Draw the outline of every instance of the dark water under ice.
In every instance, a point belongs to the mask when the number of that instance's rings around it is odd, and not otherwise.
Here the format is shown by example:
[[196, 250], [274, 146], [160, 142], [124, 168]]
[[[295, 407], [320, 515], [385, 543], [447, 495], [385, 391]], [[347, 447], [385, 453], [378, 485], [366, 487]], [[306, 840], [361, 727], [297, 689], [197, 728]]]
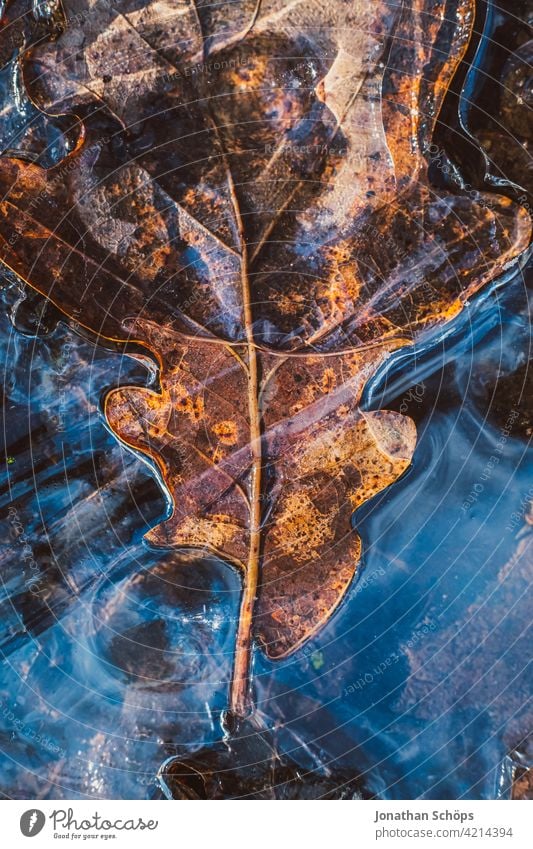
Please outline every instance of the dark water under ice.
[[[323, 631], [289, 660], [271, 663], [255, 652], [254, 683], [259, 721], [292, 762], [327, 777], [356, 779], [363, 795], [384, 798], [492, 798], [508, 795], [513, 763], [529, 764], [531, 677], [526, 673], [530, 640], [527, 610], [532, 524], [530, 333], [527, 276], [518, 270], [489, 295], [469, 306], [452, 333], [392, 364], [367, 393], [367, 407], [395, 409], [414, 417], [420, 435], [411, 470], [398, 482], [357, 512], [353, 519], [364, 542], [364, 562], [345, 602]], [[4, 279], [0, 328], [4, 429], [0, 455], [1, 577], [0, 792], [13, 798], [160, 798], [156, 774], [162, 763], [173, 754], [185, 759], [221, 740], [220, 712], [226, 707], [240, 591], [239, 576], [222, 562], [190, 562], [172, 553], [149, 550], [141, 538], [168, 510], [152, 469], [118, 443], [105, 427], [100, 401], [110, 386], [147, 381], [146, 365], [80, 338], [32, 294], [23, 303], [16, 280]], [[36, 321], [48, 331], [34, 335]]]
[[[468, 314], [459, 333], [382, 380], [366, 403], [405, 411], [416, 419], [420, 438], [410, 472], [353, 517], [364, 541], [364, 565], [343, 606], [318, 637], [287, 661], [272, 663], [255, 654], [255, 693], [265, 727], [277, 727], [278, 746], [298, 763], [360, 777], [366, 793], [385, 798], [494, 797], [507, 780], [509, 752], [518, 747], [528, 732], [527, 553], [512, 559], [530, 535], [531, 472], [527, 441], [531, 426], [527, 411], [529, 337], [525, 283], [519, 274]], [[187, 755], [220, 738], [219, 712], [225, 708], [238, 607], [239, 579], [232, 569], [219, 562], [194, 563], [146, 548], [141, 536], [167, 509], [151, 471], [108, 433], [99, 408], [102, 394], [111, 384], [147, 379], [144, 365], [92, 345], [59, 324], [47, 336], [33, 337], [14, 331], [8, 313], [17, 297], [16, 287], [7, 287], [0, 325], [5, 414], [5, 461], [2, 466], [2, 686], [0, 692], [1, 787], [6, 796], [48, 798], [84, 796], [150, 798], [156, 791], [155, 774], [169, 754]]]

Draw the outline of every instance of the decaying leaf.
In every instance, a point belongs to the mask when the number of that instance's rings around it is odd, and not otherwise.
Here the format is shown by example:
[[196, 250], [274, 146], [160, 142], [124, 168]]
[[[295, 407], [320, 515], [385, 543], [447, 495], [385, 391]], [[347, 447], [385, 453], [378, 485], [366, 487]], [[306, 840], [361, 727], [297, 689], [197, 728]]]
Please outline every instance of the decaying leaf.
[[289, 758], [280, 755], [275, 733], [270, 734], [252, 719], [241, 724], [232, 736], [196, 753], [190, 758], [171, 757], [162, 765], [158, 777], [164, 796], [170, 799], [266, 799], [362, 799], [368, 797], [361, 778], [332, 771], [327, 766], [311, 772]]
[[[146, 340], [162, 359], [160, 392], [131, 388], [115, 390], [107, 396], [106, 413], [109, 423], [126, 443], [154, 457], [158, 463], [175, 504], [171, 518], [148, 534], [148, 541], [159, 546], [203, 547], [235, 562], [246, 571], [258, 567], [247, 559], [254, 544], [253, 512], [262, 537], [262, 588], [256, 612], [256, 630], [269, 656], [279, 657], [293, 650], [326, 620], [346, 591], [360, 556], [360, 539], [351, 532], [350, 519], [355, 508], [396, 479], [407, 468], [417, 438], [412, 420], [395, 413], [362, 413], [357, 406], [365, 380], [383, 356], [376, 348], [330, 356], [292, 355], [256, 351], [257, 368], [262, 377], [260, 391], [247, 403], [249, 372], [248, 349], [183, 338], [140, 319], [130, 328], [133, 336]], [[250, 442], [253, 415], [261, 421], [262, 437]], [[254, 474], [266, 479], [253, 501]]]
[[244, 584], [230, 708], [239, 715], [246, 712], [251, 638], [254, 633], [272, 659], [286, 655], [315, 633], [341, 601], [360, 559], [361, 541], [350, 525], [354, 509], [395, 480], [407, 469], [417, 440], [412, 420], [393, 412], [362, 412], [359, 403], [364, 385], [393, 351], [413, 343], [423, 332], [451, 320], [475, 292], [499, 275], [529, 243], [530, 217], [502, 196], [436, 192], [428, 181], [426, 156], [442, 98], [471, 37], [474, 0], [382, 2], [301, 0], [245, 0], [225, 3], [77, 0], [65, 3], [63, 33], [33, 46], [23, 54], [24, 77], [31, 101], [50, 117], [68, 112], [79, 115], [79, 136], [73, 151], [48, 170], [13, 155], [0, 159], [2, 261], [67, 314], [100, 338], [139, 343], [153, 353], [159, 364], [158, 389], [126, 387], [108, 394], [105, 414], [116, 435], [157, 462], [173, 502], [172, 516], [147, 535], [153, 545], [210, 550], [242, 568]]

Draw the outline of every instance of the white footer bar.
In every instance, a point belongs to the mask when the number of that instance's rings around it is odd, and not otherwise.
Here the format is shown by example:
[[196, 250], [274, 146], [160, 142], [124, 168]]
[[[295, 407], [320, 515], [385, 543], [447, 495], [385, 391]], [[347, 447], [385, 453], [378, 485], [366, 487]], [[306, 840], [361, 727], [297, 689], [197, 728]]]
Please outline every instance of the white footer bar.
[[380, 802], [368, 801], [285, 801], [268, 810], [261, 801], [196, 802], [140, 801], [62, 801], [4, 801], [2, 811], [2, 845], [8, 848], [22, 846], [36, 848], [67, 845], [126, 847], [183, 847], [198, 846], [203, 849], [287, 849], [292, 846], [308, 849], [331, 849], [335, 847], [362, 849], [366, 847], [424, 849], [451, 846], [464, 848], [505, 847], [520, 849], [532, 846], [532, 802], [504, 801], [495, 802], [411, 801]]

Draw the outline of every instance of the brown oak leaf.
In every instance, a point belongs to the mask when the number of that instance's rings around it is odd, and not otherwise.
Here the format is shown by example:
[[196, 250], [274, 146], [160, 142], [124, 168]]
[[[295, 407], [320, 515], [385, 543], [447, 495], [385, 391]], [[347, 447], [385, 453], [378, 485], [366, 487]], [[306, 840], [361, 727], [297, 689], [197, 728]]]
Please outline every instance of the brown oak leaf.
[[31, 43], [20, 55], [28, 97], [52, 123], [64, 113], [77, 114], [78, 139], [70, 153], [48, 169], [14, 154], [0, 158], [0, 255], [4, 263], [97, 338], [144, 345], [159, 362], [159, 382], [156, 388], [124, 387], [108, 394], [105, 412], [112, 430], [128, 445], [154, 459], [174, 504], [171, 516], [147, 535], [153, 545], [210, 550], [243, 570], [243, 592], [230, 705], [236, 715], [247, 711], [251, 641], [254, 633], [272, 659], [287, 655], [319, 629], [342, 599], [360, 560], [361, 542], [350, 521], [355, 509], [398, 478], [408, 467], [417, 439], [411, 419], [392, 412], [364, 412], [359, 406], [364, 386], [391, 353], [454, 318], [472, 295], [503, 272], [529, 244], [531, 222], [526, 212], [497, 194], [436, 191], [428, 179], [427, 153], [442, 100], [472, 35], [475, 0], [376, 2], [357, 0], [244, 0], [213, 5], [202, 1], [70, 0], [63, 5], [63, 32]]

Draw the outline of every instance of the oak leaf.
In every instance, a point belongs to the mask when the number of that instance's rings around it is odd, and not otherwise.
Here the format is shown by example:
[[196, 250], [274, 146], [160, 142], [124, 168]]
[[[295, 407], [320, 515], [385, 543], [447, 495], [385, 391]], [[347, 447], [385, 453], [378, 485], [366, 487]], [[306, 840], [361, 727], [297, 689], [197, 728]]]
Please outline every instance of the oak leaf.
[[21, 53], [28, 96], [52, 122], [63, 113], [78, 114], [78, 141], [70, 153], [49, 169], [14, 155], [0, 159], [2, 261], [97, 338], [141, 345], [158, 360], [158, 389], [126, 386], [107, 395], [105, 410], [110, 427], [126, 444], [154, 459], [174, 505], [171, 516], [148, 534], [150, 544], [211, 551], [242, 569], [244, 585], [230, 707], [238, 715], [247, 711], [251, 638], [254, 633], [272, 659], [288, 655], [318, 630], [340, 603], [360, 561], [361, 543], [351, 521], [354, 510], [406, 471], [417, 441], [413, 421], [392, 411], [366, 412], [359, 407], [364, 386], [391, 354], [456, 316], [470, 297], [505, 270], [530, 242], [530, 216], [503, 197], [488, 193], [436, 191], [428, 179], [428, 152], [442, 99], [472, 36], [474, 0], [458, 0], [440, 5], [424, 0], [396, 3], [334, 0], [272, 0], [219, 3], [66, 1], [62, 33]]

